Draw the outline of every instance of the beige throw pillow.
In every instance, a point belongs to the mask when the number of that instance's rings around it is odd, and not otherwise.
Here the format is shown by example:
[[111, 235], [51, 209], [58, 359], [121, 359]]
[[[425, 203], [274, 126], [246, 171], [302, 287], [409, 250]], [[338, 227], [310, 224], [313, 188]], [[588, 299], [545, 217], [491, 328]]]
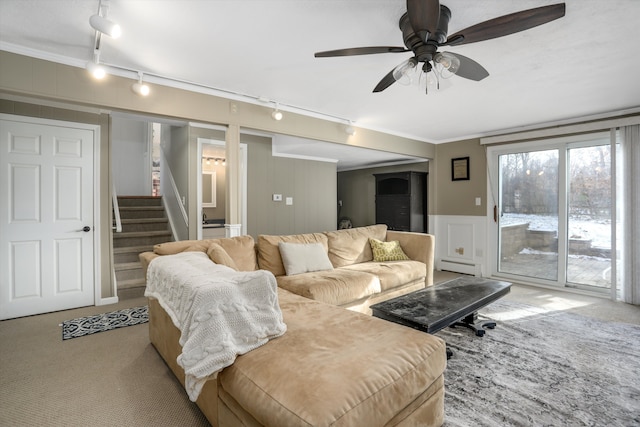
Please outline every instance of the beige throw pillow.
[[321, 243], [315, 243], [307, 244], [279, 242], [278, 245], [287, 277], [288, 276], [309, 272], [328, 270], [334, 269], [329, 259], [327, 253], [324, 247]]
[[408, 260], [410, 259], [403, 251], [398, 241], [393, 241], [385, 242], [371, 238], [369, 240], [373, 255], [373, 260], [376, 262], [393, 261]]
[[207, 254], [212, 261], [217, 264], [224, 265], [233, 269], [237, 271], [238, 269], [236, 264], [234, 261], [225, 250], [224, 248], [217, 243], [210, 243], [210, 244], [207, 250]]

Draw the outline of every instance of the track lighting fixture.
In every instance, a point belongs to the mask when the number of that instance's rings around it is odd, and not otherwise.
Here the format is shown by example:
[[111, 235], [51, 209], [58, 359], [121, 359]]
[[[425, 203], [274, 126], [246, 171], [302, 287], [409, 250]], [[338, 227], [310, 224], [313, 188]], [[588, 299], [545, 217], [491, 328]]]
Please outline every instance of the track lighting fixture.
[[352, 122], [353, 121], [349, 121], [348, 125], [345, 129], [345, 132], [351, 136], [354, 136], [356, 133], [356, 129], [353, 127]]
[[209, 158], [206, 159], [206, 164], [209, 165], [211, 164], [211, 159]]
[[86, 68], [93, 77], [97, 79], [103, 79], [106, 75], [106, 71], [104, 67], [99, 63], [99, 50], [94, 51], [94, 57], [93, 61], [87, 61]]
[[132, 87], [133, 92], [138, 94], [142, 96], [146, 96], [150, 94], [150, 89], [148, 85], [143, 83], [143, 74], [142, 72], [138, 72], [138, 76], [139, 76], [138, 82], [134, 83]]
[[277, 121], [278, 121], [282, 120], [283, 116], [283, 114], [278, 108], [278, 104], [276, 103], [275, 109], [271, 114], [273, 119]]
[[115, 39], [121, 36], [122, 31], [120, 26], [114, 22], [98, 14], [90, 16], [90, 24], [95, 30], [107, 35]]

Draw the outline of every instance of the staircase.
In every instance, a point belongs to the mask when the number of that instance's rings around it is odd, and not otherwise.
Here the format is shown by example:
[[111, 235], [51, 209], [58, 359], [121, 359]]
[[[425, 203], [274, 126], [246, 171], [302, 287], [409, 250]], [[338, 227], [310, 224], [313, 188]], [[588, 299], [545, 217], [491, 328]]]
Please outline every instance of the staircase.
[[173, 240], [162, 202], [162, 198], [153, 196], [119, 196], [118, 201], [122, 227], [122, 232], [113, 232], [113, 244], [114, 264], [118, 296], [120, 300], [143, 296], [145, 288], [145, 279], [141, 264], [138, 258], [139, 253], [153, 250], [153, 245]]

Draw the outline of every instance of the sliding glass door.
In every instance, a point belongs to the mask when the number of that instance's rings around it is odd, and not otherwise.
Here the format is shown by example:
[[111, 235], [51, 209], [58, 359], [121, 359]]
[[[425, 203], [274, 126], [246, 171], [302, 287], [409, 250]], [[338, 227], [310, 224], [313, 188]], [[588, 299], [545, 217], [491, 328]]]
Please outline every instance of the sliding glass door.
[[567, 283], [609, 289], [611, 285], [611, 230], [612, 212], [611, 181], [611, 146], [607, 145], [593, 145], [568, 149], [568, 206]]
[[558, 277], [558, 243], [557, 245], [559, 204], [558, 197], [558, 181], [559, 157], [557, 148], [551, 150], [508, 153], [499, 156], [499, 172], [501, 214], [499, 220], [500, 253], [498, 271], [505, 273], [555, 281]]
[[519, 281], [610, 292], [612, 276], [612, 223], [614, 214], [612, 192], [612, 160], [610, 138], [609, 133], [489, 148], [489, 164], [494, 197], [497, 201], [495, 220], [493, 227], [495, 260], [493, 274]]

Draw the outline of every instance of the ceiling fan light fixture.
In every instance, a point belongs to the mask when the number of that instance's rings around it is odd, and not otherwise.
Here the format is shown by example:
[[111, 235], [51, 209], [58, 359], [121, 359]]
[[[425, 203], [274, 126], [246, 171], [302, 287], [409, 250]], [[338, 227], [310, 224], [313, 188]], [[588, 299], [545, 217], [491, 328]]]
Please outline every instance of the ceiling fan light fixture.
[[102, 16], [95, 14], [90, 17], [90, 24], [92, 28], [115, 39], [121, 36], [122, 32], [120, 25]]
[[396, 67], [393, 71], [393, 77], [399, 84], [406, 85], [410, 85], [412, 81], [411, 72], [413, 72], [417, 65], [417, 60], [414, 58], [410, 58]]
[[460, 67], [460, 61], [457, 57], [446, 52], [442, 53], [439, 52], [434, 55], [434, 62], [440, 66], [439, 68], [440, 76], [445, 79], [451, 77], [456, 74]]

